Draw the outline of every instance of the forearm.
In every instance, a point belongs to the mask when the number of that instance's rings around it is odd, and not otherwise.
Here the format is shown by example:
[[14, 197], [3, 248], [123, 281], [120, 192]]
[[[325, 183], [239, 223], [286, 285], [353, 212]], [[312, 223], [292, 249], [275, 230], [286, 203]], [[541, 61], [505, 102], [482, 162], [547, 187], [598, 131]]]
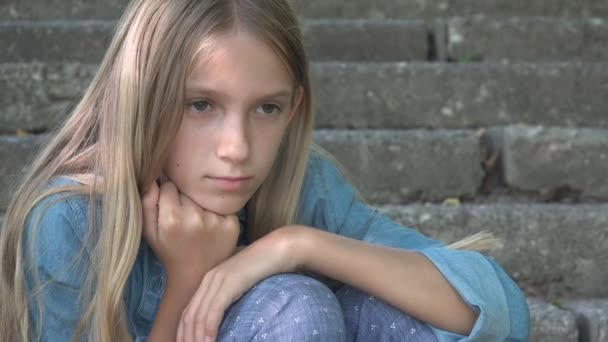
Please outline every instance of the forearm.
[[177, 333], [177, 329], [181, 318], [182, 313], [197, 289], [198, 283], [194, 283], [194, 285], [189, 285], [184, 282], [173, 282], [169, 279], [154, 321], [148, 341], [155, 342], [175, 341]]
[[296, 243], [299, 263], [302, 268], [337, 280], [368, 292], [418, 319], [441, 329], [464, 335], [469, 334], [477, 318], [477, 313], [470, 309], [436, 267], [424, 256], [415, 252], [384, 247], [340, 236], [315, 229], [296, 227], [298, 239], [301, 243]]

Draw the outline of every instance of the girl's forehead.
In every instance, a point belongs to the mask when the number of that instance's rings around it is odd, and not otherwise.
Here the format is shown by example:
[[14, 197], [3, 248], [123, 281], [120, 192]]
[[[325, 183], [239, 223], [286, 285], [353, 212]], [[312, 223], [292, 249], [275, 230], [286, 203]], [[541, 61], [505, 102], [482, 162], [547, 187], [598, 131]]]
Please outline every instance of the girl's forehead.
[[264, 41], [255, 36], [243, 31], [218, 34], [202, 42], [193, 61], [188, 81], [195, 81], [202, 78], [207, 78], [212, 74], [219, 76], [230, 74], [239, 73], [243, 76], [257, 77], [262, 81], [274, 83], [282, 83], [293, 84], [292, 74], [286, 62], [276, 50]]

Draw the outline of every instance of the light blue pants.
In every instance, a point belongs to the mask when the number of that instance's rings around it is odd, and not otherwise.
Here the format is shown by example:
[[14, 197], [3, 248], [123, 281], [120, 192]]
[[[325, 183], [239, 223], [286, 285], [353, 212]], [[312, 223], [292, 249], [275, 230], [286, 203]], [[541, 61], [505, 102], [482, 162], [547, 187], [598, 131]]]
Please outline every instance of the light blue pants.
[[419, 321], [378, 299], [350, 286], [344, 286], [334, 293], [323, 283], [311, 277], [297, 274], [279, 274], [263, 280], [245, 294], [228, 309], [221, 325], [218, 342], [237, 341], [269, 341], [288, 342], [325, 341], [330, 342], [357, 341], [361, 342], [410, 341], [437, 341], [428, 325]]

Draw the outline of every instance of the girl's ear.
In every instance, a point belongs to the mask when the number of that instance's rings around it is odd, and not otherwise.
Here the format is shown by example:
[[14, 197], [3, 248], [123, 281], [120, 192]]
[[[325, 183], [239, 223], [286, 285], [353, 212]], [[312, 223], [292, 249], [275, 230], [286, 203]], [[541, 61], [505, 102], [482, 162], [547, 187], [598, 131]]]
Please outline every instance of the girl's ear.
[[296, 91], [296, 93], [294, 97], [293, 105], [291, 111], [289, 115], [289, 123], [292, 120], [298, 110], [301, 103], [304, 95], [304, 91], [302, 86], [299, 86]]

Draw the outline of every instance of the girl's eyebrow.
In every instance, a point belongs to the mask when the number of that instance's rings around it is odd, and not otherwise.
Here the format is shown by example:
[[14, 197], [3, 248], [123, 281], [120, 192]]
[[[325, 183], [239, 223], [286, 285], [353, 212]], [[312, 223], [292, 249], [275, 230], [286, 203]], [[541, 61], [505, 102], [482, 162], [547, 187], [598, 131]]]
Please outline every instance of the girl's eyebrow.
[[[209, 95], [215, 97], [230, 97], [223, 93], [210, 88], [203, 87], [197, 86], [186, 86], [186, 94], [190, 95], [197, 94], [202, 94]], [[259, 95], [258, 98], [262, 99], [275, 98], [292, 98], [292, 90], [278, 90]]]
[[291, 98], [292, 94], [292, 92], [288, 90], [279, 90], [281, 91], [272, 92], [262, 96], [264, 98], [273, 98], [286, 97]]

